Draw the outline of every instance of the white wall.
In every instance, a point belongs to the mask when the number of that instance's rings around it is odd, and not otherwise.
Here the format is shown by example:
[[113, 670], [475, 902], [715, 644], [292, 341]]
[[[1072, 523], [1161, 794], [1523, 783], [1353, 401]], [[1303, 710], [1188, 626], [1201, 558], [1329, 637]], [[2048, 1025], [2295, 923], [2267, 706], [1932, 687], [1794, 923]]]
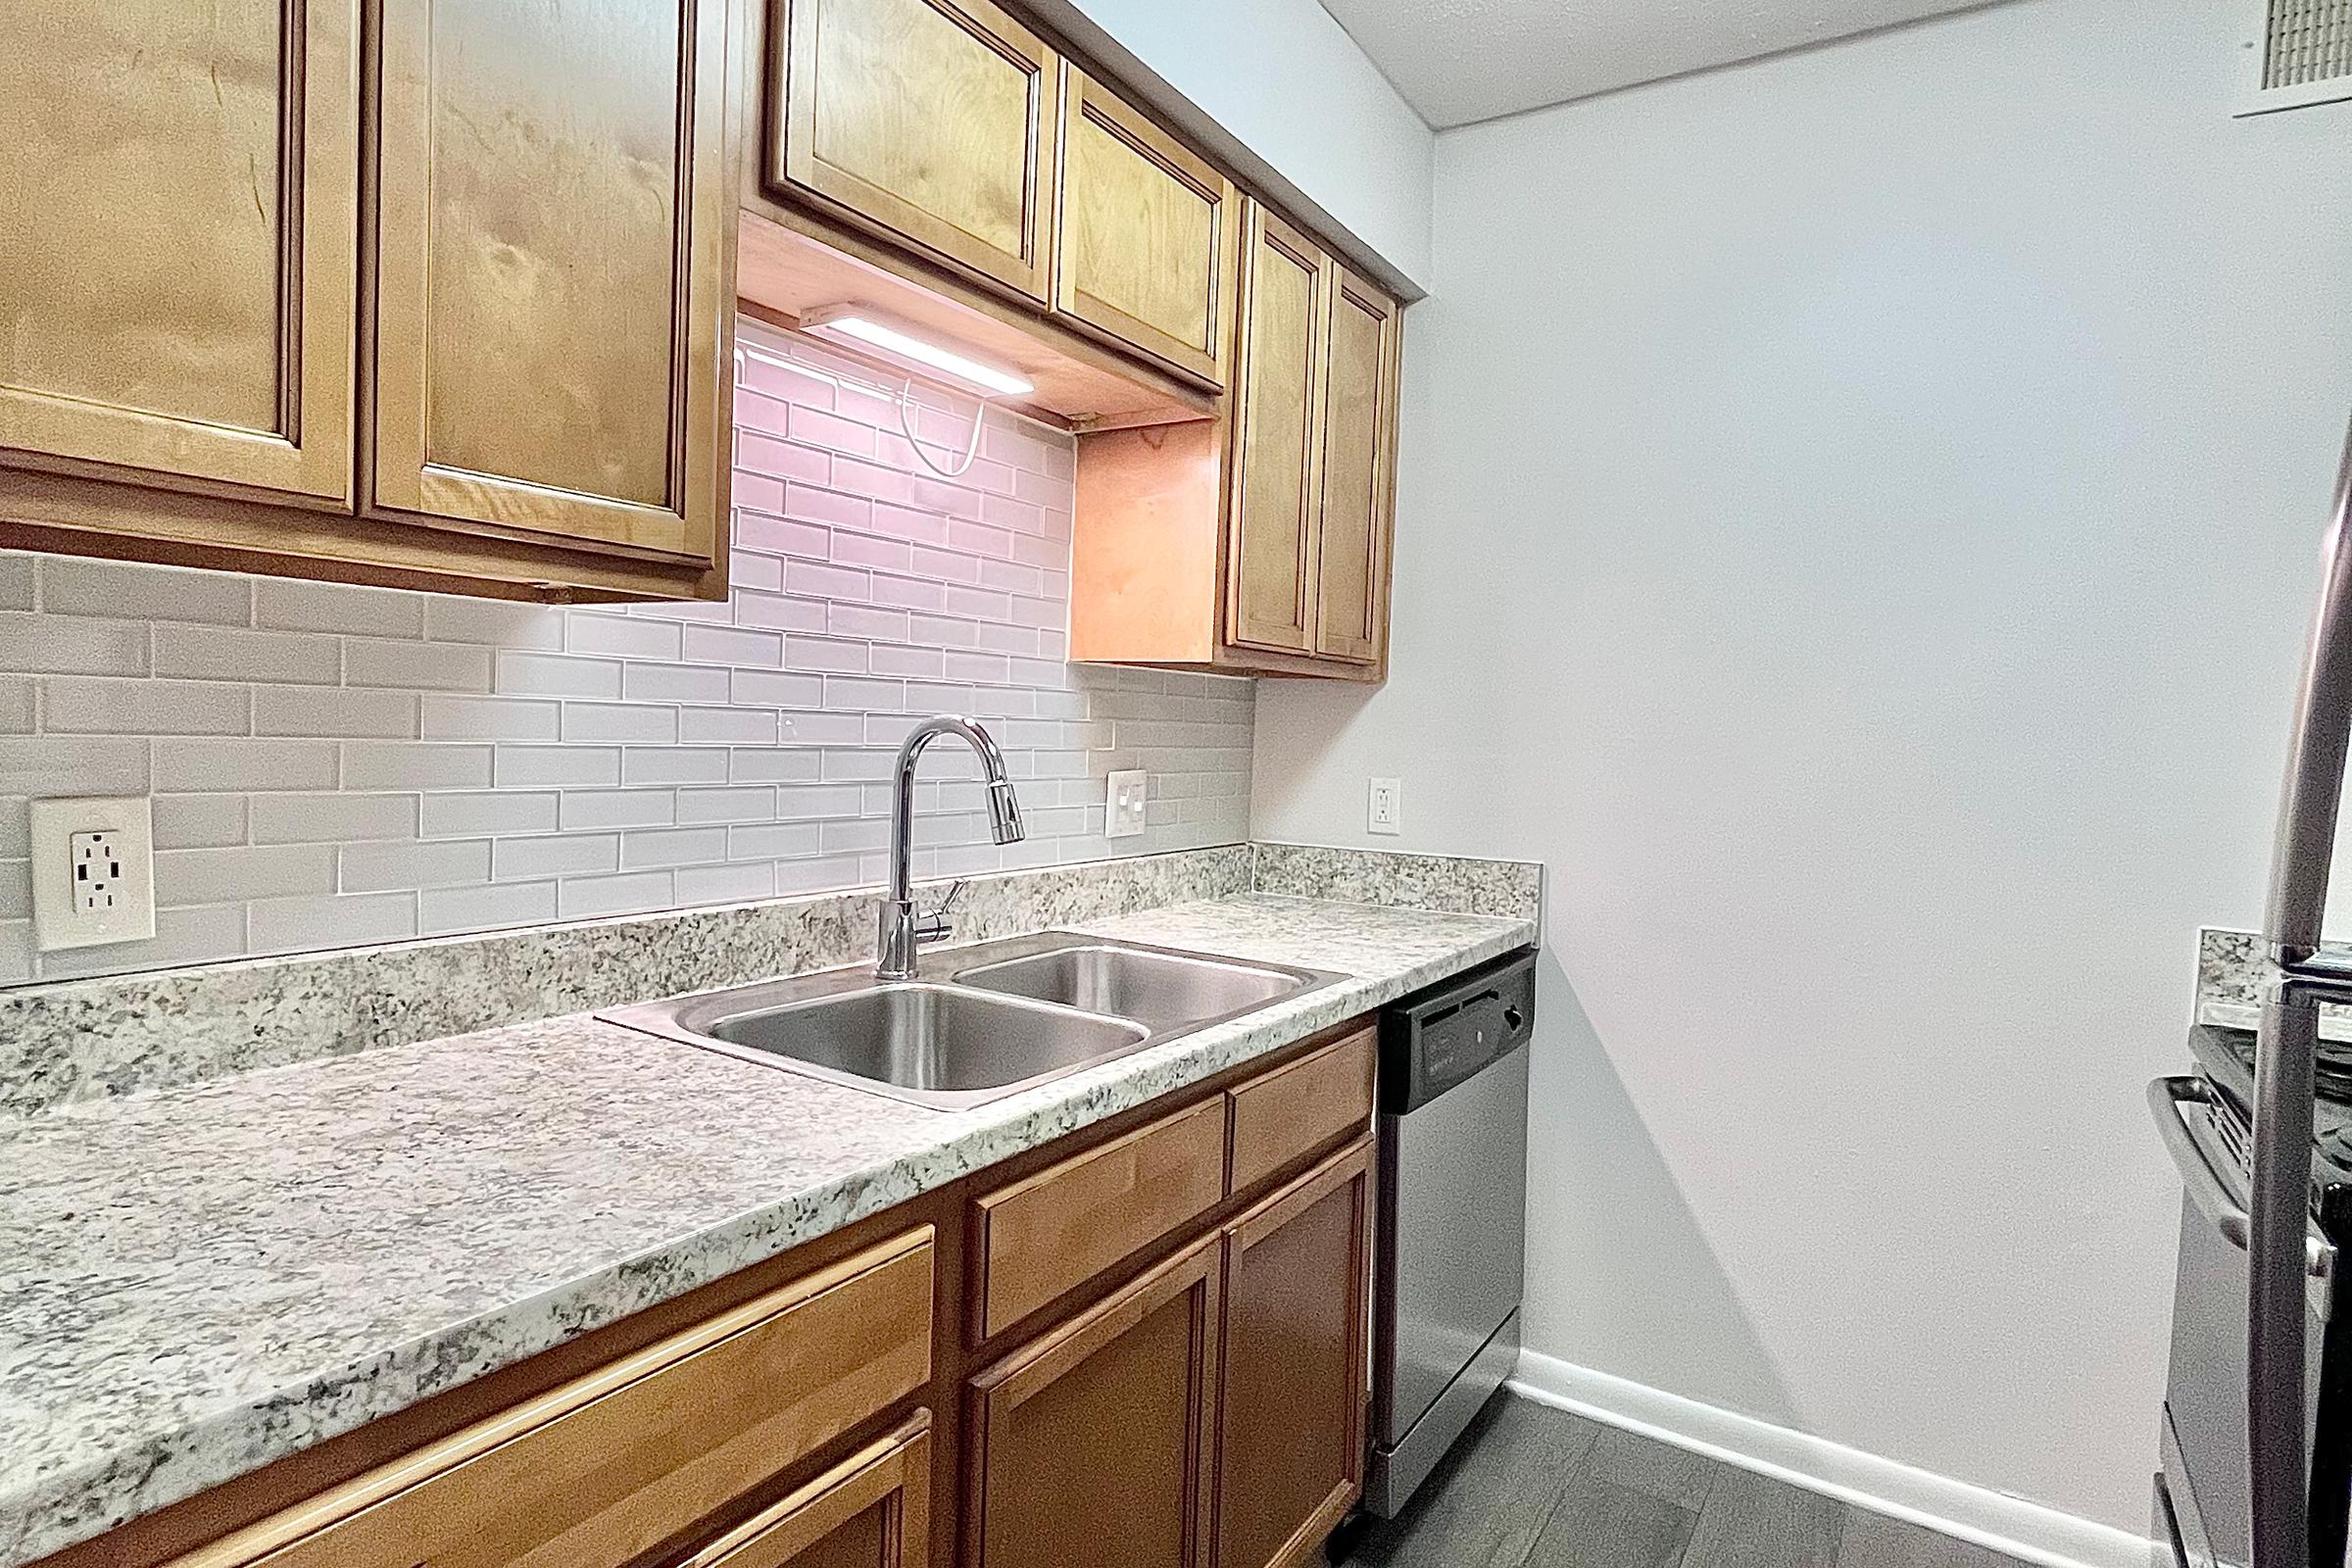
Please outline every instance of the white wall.
[[1315, 0], [1046, 0], [1035, 8], [1084, 45], [1097, 46], [1096, 28], [1176, 90], [1418, 289], [1426, 289], [1430, 273], [1432, 131]]
[[1408, 849], [1542, 857], [1551, 875], [1533, 1139], [1528, 1338], [1537, 1349], [2135, 1530], [2146, 1526], [2178, 1192], [2141, 1108], [2144, 1079], [2181, 1061], [2195, 924], [2256, 920], [2296, 653], [2352, 381], [2352, 108], [2230, 121], [2237, 7], [2201, 0], [2033, 0], [1439, 137], [1434, 299], [1412, 311], [1392, 680], [1377, 694], [1269, 681], [1259, 703], [1253, 826], [1259, 836], [1361, 844], [1367, 774], [1402, 777]]

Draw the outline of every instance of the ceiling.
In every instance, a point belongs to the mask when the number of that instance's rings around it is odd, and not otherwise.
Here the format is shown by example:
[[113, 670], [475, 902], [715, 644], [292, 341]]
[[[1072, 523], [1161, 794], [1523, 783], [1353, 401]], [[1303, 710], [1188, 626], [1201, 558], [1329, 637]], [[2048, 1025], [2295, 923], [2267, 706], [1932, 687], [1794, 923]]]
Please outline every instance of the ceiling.
[[1440, 129], [1658, 78], [1982, 5], [1986, 0], [1321, 0], [1424, 119]]

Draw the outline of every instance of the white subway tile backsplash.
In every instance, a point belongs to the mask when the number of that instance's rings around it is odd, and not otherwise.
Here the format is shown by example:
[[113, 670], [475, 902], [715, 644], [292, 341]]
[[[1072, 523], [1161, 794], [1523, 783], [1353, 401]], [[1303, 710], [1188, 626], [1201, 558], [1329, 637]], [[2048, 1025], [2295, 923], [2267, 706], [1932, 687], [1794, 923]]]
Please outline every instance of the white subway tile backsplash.
[[564, 918], [581, 918], [650, 911], [673, 906], [674, 885], [671, 873], [665, 870], [607, 876], [566, 879], [559, 885], [559, 913]]
[[343, 747], [342, 781], [345, 788], [377, 789], [411, 788], [435, 790], [488, 788], [493, 782], [493, 748], [489, 745], [430, 742], [419, 743], [351, 742]]
[[431, 888], [418, 893], [418, 933], [424, 935], [466, 932], [553, 921], [558, 913], [557, 883], [539, 882]]
[[[249, 739], [160, 739], [154, 742], [153, 788], [157, 791], [279, 791], [331, 790], [338, 786], [338, 752], [334, 741], [253, 737]], [[42, 793], [100, 793], [89, 789]]]
[[422, 595], [401, 591], [283, 579], [259, 579], [255, 585], [255, 624], [283, 629], [388, 637], [421, 637], [423, 628], [424, 600]]
[[[306, 843], [340, 844], [416, 838], [419, 827], [420, 797], [403, 794], [315, 793], [253, 796], [249, 809], [251, 841], [257, 845]], [[159, 845], [162, 803], [174, 797], [158, 797]], [[434, 801], [463, 800], [467, 797], [434, 797]], [[204, 800], [216, 797], [178, 797], [183, 800]]]
[[248, 842], [249, 814], [247, 798], [239, 795], [181, 794], [154, 796], [152, 803], [152, 847], [158, 850], [228, 847]]
[[237, 735], [251, 731], [253, 700], [250, 688], [223, 684], [127, 678], [53, 677], [42, 682], [40, 700], [46, 730], [56, 734]]
[[[1252, 692], [1247, 681], [1064, 665], [1072, 448], [1068, 437], [991, 412], [973, 469], [951, 482], [916, 464], [889, 399], [766, 362], [768, 353], [870, 380], [858, 362], [743, 323], [763, 354], [746, 361], [739, 394], [733, 597], [726, 603], [568, 609], [0, 554], [0, 983], [870, 884], [881, 878], [895, 746], [920, 714], [978, 714], [1005, 744], [1032, 836], [1005, 849], [991, 844], [972, 760], [954, 747], [927, 754], [918, 787], [917, 871], [939, 875], [1239, 841], [1247, 836]], [[7, 889], [25, 854], [24, 796], [137, 792], [155, 788], [159, 863], [173, 885], [154, 942], [35, 957]], [[1125, 764], [1149, 767], [1156, 811], [1142, 839], [1102, 838], [1102, 775]], [[921, 406], [916, 428], [948, 460], [962, 453], [970, 415]]]
[[494, 689], [503, 694], [531, 696], [614, 699], [621, 695], [621, 664], [606, 659], [561, 657], [537, 653], [501, 651], [496, 656], [493, 677]]
[[322, 844], [171, 851], [157, 851], [154, 857], [154, 886], [158, 906], [208, 905], [335, 891], [337, 847]]
[[344, 679], [352, 687], [392, 687], [407, 691], [429, 690], [464, 692], [489, 692], [491, 685], [491, 649], [467, 644], [354, 639], [345, 641]]
[[478, 885], [490, 880], [493, 848], [488, 840], [347, 845], [340, 853], [340, 890], [346, 894]]
[[40, 570], [41, 609], [52, 613], [105, 616], [141, 620], [202, 621], [232, 625], [250, 624], [254, 590], [250, 578], [167, 566], [58, 557], [43, 561]]
[[410, 739], [419, 734], [419, 698], [412, 692], [309, 686], [260, 686], [253, 689], [253, 727], [256, 734], [351, 738]]
[[494, 777], [500, 788], [573, 786], [611, 786], [620, 783], [621, 752], [617, 747], [568, 745], [503, 745], [496, 747]]
[[462, 739], [552, 742], [564, 737], [565, 705], [550, 700], [431, 694], [422, 697], [420, 733], [423, 739]]
[[575, 834], [560, 837], [499, 839], [494, 846], [493, 874], [499, 881], [604, 873], [617, 868], [619, 837], [613, 834]]
[[553, 832], [559, 827], [560, 795], [554, 791], [509, 789], [489, 792], [436, 792], [422, 796], [419, 831], [426, 838], [477, 836], [487, 834]]
[[249, 950], [258, 955], [364, 945], [399, 940], [416, 935], [417, 894], [402, 892], [267, 900], [249, 904], [247, 923]]
[[59, 673], [137, 675], [148, 672], [149, 635], [146, 623], [28, 612], [0, 612], [0, 668], [15, 674]]
[[206, 626], [159, 624], [154, 629], [154, 673], [159, 675], [228, 681], [294, 683], [332, 685], [341, 679], [342, 647], [333, 637]]

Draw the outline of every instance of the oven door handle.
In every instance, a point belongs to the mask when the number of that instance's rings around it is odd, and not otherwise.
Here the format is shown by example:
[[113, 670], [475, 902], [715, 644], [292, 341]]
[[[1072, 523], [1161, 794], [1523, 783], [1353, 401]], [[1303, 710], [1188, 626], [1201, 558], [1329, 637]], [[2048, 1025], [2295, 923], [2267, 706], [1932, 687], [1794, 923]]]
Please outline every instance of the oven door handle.
[[2162, 1139], [2180, 1175], [2189, 1200], [2227, 1242], [2242, 1251], [2249, 1246], [2251, 1230], [2249, 1214], [2241, 1201], [2235, 1197], [2184, 1117], [2183, 1106], [2212, 1104], [2215, 1091], [2203, 1079], [2192, 1076], [2169, 1076], [2156, 1078], [2147, 1088], [2150, 1107]]
[[[2215, 1163], [2214, 1157], [2185, 1118], [2182, 1107], [2214, 1103], [2216, 1091], [2202, 1077], [2168, 1076], [2155, 1079], [2148, 1087], [2149, 1104], [2161, 1136], [2180, 1175], [2189, 1200], [2228, 1243], [2242, 1250], [2248, 1249], [2251, 1233], [2250, 1215]], [[2336, 1259], [2336, 1249], [2318, 1235], [2306, 1235], [2306, 1270], [2313, 1279], [2330, 1279]]]

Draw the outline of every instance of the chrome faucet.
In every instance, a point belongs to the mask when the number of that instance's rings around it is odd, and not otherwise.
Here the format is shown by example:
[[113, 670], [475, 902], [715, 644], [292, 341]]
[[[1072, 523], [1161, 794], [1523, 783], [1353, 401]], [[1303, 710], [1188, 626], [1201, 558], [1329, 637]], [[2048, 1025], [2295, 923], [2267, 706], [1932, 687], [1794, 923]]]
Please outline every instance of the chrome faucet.
[[955, 734], [969, 744], [982, 763], [993, 841], [1002, 846], [1023, 838], [1022, 818], [1002, 752], [987, 731], [975, 721], [943, 714], [920, 722], [903, 742], [896, 761], [888, 890], [881, 906], [877, 977], [885, 981], [911, 980], [916, 974], [917, 949], [922, 942], [944, 940], [952, 930], [943, 908], [928, 915], [918, 914], [911, 891], [910, 849], [913, 787], [919, 755], [937, 736]]

